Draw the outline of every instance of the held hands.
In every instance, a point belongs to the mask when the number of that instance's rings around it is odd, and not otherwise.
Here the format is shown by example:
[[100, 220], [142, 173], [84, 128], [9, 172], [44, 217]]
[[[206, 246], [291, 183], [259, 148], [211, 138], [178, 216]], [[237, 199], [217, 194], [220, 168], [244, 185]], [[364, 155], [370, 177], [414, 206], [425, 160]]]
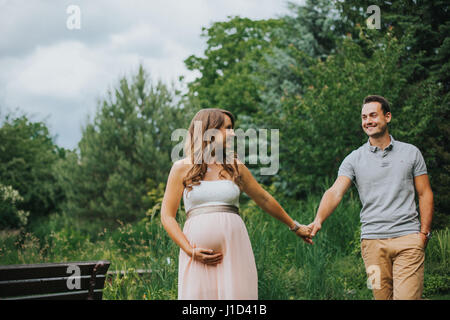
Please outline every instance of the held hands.
[[315, 221], [313, 222], [309, 225], [308, 226], [312, 228], [311, 237], [314, 237], [319, 230], [320, 230], [322, 226], [320, 222], [319, 221]]
[[[193, 260], [199, 261], [207, 265], [216, 265], [222, 262], [223, 258], [223, 254], [220, 252], [216, 252], [212, 249], [200, 248], [193, 248], [190, 255]], [[311, 240], [321, 228], [321, 224], [319, 221], [315, 221], [308, 225], [302, 225], [295, 231], [296, 235], [300, 237], [305, 242], [311, 245], [315, 243]]]
[[295, 232], [301, 239], [307, 243], [311, 244], [313, 243], [311, 239], [312, 238], [311, 235], [312, 230], [313, 230], [311, 226], [301, 225], [300, 226], [296, 232]]
[[304, 241], [312, 245], [313, 243], [312, 239], [321, 228], [322, 226], [320, 222], [315, 220], [312, 223], [307, 226], [311, 228], [311, 230], [312, 230], [310, 235], [308, 239], [307, 240], [309, 241]]
[[307, 225], [301, 225], [299, 229], [296, 232], [297, 235], [302, 238], [303, 241], [309, 244], [313, 244], [315, 243], [311, 240], [321, 228], [321, 223], [317, 221], [315, 221], [310, 224], [306, 226]]
[[216, 265], [222, 262], [223, 256], [223, 254], [219, 252], [213, 252], [215, 251], [211, 249], [199, 248], [193, 248], [191, 255], [191, 259], [199, 261], [207, 265]]

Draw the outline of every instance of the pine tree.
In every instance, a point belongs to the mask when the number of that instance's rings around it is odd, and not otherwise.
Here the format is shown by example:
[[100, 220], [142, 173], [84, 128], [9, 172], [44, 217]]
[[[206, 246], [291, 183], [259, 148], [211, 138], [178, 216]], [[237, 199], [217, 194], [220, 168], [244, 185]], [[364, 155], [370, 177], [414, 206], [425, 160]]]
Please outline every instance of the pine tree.
[[99, 106], [94, 119], [85, 126], [79, 146], [79, 155], [75, 153], [67, 155], [68, 161], [61, 161], [57, 170], [60, 182], [66, 191], [67, 201], [64, 207], [67, 212], [83, 217], [106, 219], [110, 222], [121, 221], [133, 221], [139, 217], [143, 217], [151, 204], [146, 197], [147, 193], [161, 183], [165, 183], [172, 164], [170, 156], [172, 148], [176, 142], [171, 142], [171, 134], [175, 129], [187, 127], [184, 111], [175, 100], [175, 93], [162, 83], [152, 83], [141, 65], [131, 82], [124, 77], [114, 91], [114, 95], [109, 91], [108, 96]]

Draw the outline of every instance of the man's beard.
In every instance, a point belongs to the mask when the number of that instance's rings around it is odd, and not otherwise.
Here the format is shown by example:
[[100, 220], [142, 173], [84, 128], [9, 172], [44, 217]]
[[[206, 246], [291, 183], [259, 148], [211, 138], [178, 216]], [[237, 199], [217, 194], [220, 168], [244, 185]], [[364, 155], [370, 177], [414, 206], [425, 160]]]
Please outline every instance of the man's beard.
[[387, 124], [382, 127], [378, 125], [376, 126], [381, 129], [379, 130], [381, 131], [376, 132], [372, 134], [369, 134], [366, 130], [366, 133], [369, 137], [376, 138], [382, 137], [386, 132], [387, 128]]

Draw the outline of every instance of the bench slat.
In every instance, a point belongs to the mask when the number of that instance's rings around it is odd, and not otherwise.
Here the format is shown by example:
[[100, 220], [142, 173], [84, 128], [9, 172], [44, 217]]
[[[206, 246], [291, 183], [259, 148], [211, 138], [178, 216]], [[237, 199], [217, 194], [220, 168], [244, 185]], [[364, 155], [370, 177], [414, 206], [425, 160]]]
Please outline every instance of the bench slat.
[[[98, 265], [95, 274], [95, 283], [93, 287], [93, 299], [102, 299], [102, 290], [104, 287], [107, 271], [110, 265], [110, 261], [82, 261], [78, 262], [48, 263], [41, 264], [9, 265], [0, 266], [0, 299], [13, 300], [21, 300], [25, 299], [38, 300], [74, 300], [87, 299], [89, 295], [90, 282], [95, 266]], [[80, 287], [70, 290], [67, 281], [69, 280], [69, 285], [77, 285], [76, 276], [80, 276]]]
[[[74, 280], [67, 277], [43, 278], [39, 279], [11, 280], [5, 281], [0, 281], [0, 298], [5, 297], [11, 297], [23, 295], [44, 294], [54, 293], [73, 292], [77, 290], [89, 290], [90, 274], [85, 276], [81, 276], [79, 280], [80, 284], [80, 288], [69, 289], [67, 282], [69, 280], [69, 284], [77, 283]], [[104, 289], [105, 275], [97, 275], [94, 289]]]
[[[69, 267], [75, 265], [79, 267], [81, 276], [91, 274], [95, 265], [101, 261], [82, 261], [80, 262], [54, 263], [19, 265], [10, 265], [0, 266], [0, 281], [45, 278], [64, 277], [69, 276], [73, 273], [67, 273]], [[105, 264], [97, 269], [97, 275], [105, 274], [110, 264], [110, 261], [102, 261]]]

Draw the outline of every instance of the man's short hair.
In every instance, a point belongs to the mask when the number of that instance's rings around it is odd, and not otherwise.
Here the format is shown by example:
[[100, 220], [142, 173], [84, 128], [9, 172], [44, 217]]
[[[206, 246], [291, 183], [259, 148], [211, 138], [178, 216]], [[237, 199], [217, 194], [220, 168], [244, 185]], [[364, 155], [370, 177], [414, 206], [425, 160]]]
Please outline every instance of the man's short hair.
[[388, 100], [381, 96], [377, 95], [370, 95], [366, 97], [365, 97], [363, 101], [363, 105], [372, 102], [379, 102], [383, 111], [384, 115], [385, 114], [388, 112], [390, 112], [390, 105], [388, 101]]

